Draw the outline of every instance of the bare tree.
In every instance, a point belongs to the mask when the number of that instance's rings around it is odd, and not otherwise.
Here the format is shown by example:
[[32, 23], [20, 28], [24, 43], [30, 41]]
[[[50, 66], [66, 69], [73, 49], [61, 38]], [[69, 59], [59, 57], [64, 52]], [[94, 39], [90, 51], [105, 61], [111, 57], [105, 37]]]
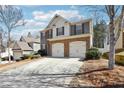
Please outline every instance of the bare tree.
[[1, 26], [0, 28], [0, 60], [1, 58], [2, 46], [2, 38], [3, 40], [2, 35], [3, 30]]
[[109, 27], [110, 39], [110, 47], [109, 58], [109, 62], [108, 66], [109, 64], [109, 69], [113, 69], [114, 68], [115, 60], [115, 46], [118, 39], [120, 35], [120, 32], [123, 30], [122, 23], [124, 15], [124, 6], [122, 6], [121, 12], [119, 16], [117, 17], [116, 18], [116, 14], [119, 8], [118, 6], [116, 9], [114, 5], [107, 5], [109, 6], [105, 6], [105, 9], [110, 21], [109, 23]]
[[10, 48], [10, 35], [12, 30], [17, 27], [24, 25], [25, 23], [23, 19], [23, 15], [21, 9], [17, 8], [13, 6], [6, 5], [4, 6], [0, 5], [0, 20], [1, 26], [4, 26], [7, 31], [8, 35], [8, 45], [7, 43], [8, 47], [8, 50], [9, 62], [11, 61]]
[[124, 6], [107, 5], [102, 6], [84, 6], [87, 8], [85, 9], [92, 13], [94, 12], [96, 14], [97, 11], [99, 15], [100, 13], [100, 16], [104, 16], [104, 17], [108, 18], [109, 24], [109, 31], [108, 29], [109, 37], [109, 45], [110, 43], [109, 51], [110, 49], [109, 56], [109, 60], [108, 65], [109, 69], [113, 69], [115, 64], [115, 46], [118, 39], [120, 35], [120, 34], [124, 27], [122, 27], [122, 23], [124, 24], [122, 21], [124, 20], [123, 17], [124, 19]]

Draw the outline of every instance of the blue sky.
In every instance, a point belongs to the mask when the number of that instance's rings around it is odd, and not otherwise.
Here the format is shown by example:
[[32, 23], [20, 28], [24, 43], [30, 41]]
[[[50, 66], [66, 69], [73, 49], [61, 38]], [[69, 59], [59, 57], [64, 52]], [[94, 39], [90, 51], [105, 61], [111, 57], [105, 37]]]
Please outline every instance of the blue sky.
[[14, 30], [11, 35], [12, 37], [17, 39], [22, 35], [27, 35], [28, 32], [31, 32], [33, 34], [39, 34], [39, 31], [45, 28], [51, 19], [55, 14], [58, 14], [68, 19], [76, 18], [80, 20], [81, 19], [93, 18], [93, 14], [85, 10], [87, 9], [82, 7], [80, 9], [79, 6], [65, 5], [60, 6], [58, 5], [54, 5], [56, 6], [52, 5], [52, 6], [48, 5], [36, 6], [37, 5], [26, 6], [22, 5], [24, 6], [14, 6], [21, 9], [22, 9], [24, 17], [25, 20], [27, 24], [25, 26], [21, 27], [19, 27], [15, 29]]

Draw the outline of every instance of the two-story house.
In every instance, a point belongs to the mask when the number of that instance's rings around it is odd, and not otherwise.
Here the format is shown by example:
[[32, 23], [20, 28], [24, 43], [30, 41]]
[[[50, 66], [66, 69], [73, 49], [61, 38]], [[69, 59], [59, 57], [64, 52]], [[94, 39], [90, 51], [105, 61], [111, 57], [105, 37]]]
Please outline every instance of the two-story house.
[[88, 48], [92, 47], [93, 30], [93, 26], [92, 19], [81, 20], [77, 22], [72, 22], [67, 20], [61, 16], [56, 14], [49, 23], [47, 27], [43, 30], [41, 32], [41, 49], [46, 49], [48, 54], [48, 56], [57, 57], [85, 57], [85, 53]]

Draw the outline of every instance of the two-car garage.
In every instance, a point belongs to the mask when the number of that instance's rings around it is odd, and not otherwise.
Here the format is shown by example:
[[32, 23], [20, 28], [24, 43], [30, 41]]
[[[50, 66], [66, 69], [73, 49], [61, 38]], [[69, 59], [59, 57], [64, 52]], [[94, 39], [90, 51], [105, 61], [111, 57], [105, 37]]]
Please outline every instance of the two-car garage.
[[64, 45], [64, 43], [56, 43], [52, 44], [52, 57], [67, 57], [63, 54], [68, 54], [68, 57], [85, 57], [86, 47], [86, 41], [73, 41], [75, 42], [70, 42], [69, 41], [68, 46]]
[[48, 56], [57, 57], [79, 57], [77, 58], [81, 57], [85, 57], [86, 50], [92, 46], [91, 40], [91, 36], [90, 35], [88, 36], [80, 36], [82, 37], [76, 36], [72, 36], [68, 38], [62, 38], [52, 39], [48, 40], [48, 49], [47, 47], [48, 51]]

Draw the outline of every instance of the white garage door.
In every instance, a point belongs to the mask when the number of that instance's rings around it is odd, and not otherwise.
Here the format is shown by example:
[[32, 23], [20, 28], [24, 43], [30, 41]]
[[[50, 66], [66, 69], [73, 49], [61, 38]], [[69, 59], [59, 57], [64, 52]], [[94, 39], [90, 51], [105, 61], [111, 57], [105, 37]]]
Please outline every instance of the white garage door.
[[71, 42], [69, 45], [69, 56], [72, 57], [85, 57], [86, 47], [86, 42], [84, 41], [74, 41], [76, 42]]
[[52, 56], [55, 57], [64, 57], [64, 44], [62, 43], [55, 43], [57, 44], [52, 44]]
[[20, 59], [22, 56], [22, 52], [20, 51], [15, 51], [13, 52], [14, 58], [15, 59]]

